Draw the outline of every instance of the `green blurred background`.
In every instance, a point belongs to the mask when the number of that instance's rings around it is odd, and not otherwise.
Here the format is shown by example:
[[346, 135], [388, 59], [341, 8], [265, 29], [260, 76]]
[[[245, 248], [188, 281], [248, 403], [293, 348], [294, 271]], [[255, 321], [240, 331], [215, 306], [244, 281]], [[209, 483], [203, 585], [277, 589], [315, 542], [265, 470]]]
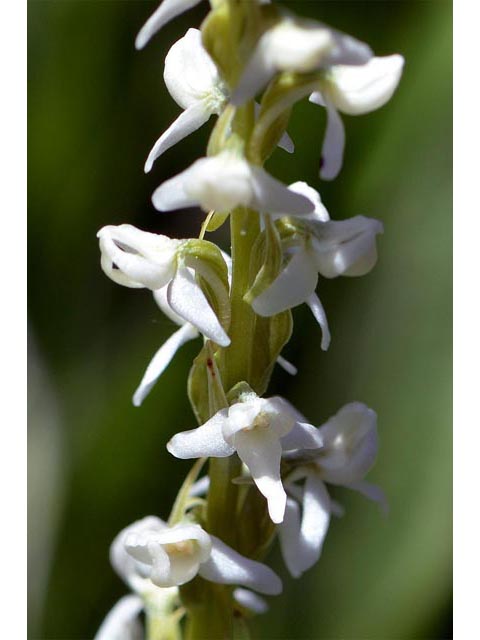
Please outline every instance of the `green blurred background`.
[[[198, 341], [185, 346], [139, 410], [130, 405], [132, 394], [151, 355], [174, 327], [157, 309], [148, 291], [128, 290], [109, 281], [100, 270], [96, 232], [102, 225], [125, 223], [183, 238], [198, 234], [201, 216], [195, 212], [159, 214], [149, 204], [154, 188], [203, 153], [211, 123], [165, 154], [147, 177], [141, 168], [152, 143], [180, 111], [162, 84], [163, 60], [170, 46], [191, 26], [198, 26], [207, 9], [206, 2], [173, 22], [140, 53], [133, 49], [134, 36], [157, 3], [140, 1], [38, 0], [29, 2], [29, 316], [30, 320], [29, 419], [29, 638], [46, 639], [91, 639], [106, 612], [126, 589], [109, 565], [108, 550], [112, 538], [124, 526], [148, 513], [166, 517], [188, 463], [175, 460], [165, 451], [166, 440], [176, 431], [195, 425], [184, 391], [189, 365], [200, 346]], [[334, 183], [320, 184], [317, 172], [325, 115], [306, 101], [297, 107], [288, 130], [297, 144], [294, 157], [277, 150], [268, 168], [287, 183], [303, 178], [319, 189], [333, 218], [365, 214], [385, 221], [379, 263], [367, 278], [322, 281], [319, 290], [332, 327], [333, 341], [327, 355], [320, 350], [320, 332], [307, 309], [295, 309], [295, 334], [285, 353], [300, 369], [295, 379], [277, 369], [270, 391], [286, 395], [317, 425], [348, 401], [361, 400], [378, 411], [381, 448], [378, 463], [369, 477], [387, 492], [392, 511], [386, 520], [363, 498], [340, 489], [334, 494], [348, 509], [345, 517], [332, 523], [320, 563], [299, 581], [290, 580], [275, 551], [271, 560], [285, 580], [284, 595], [271, 600], [271, 613], [257, 620], [256, 637], [264, 639], [434, 639], [451, 637], [451, 23], [451, 2], [359, 1], [284, 2], [298, 13], [320, 19], [369, 42], [378, 55], [400, 52], [407, 58], [404, 76], [394, 100], [378, 112], [357, 118], [346, 117], [347, 145], [344, 170]], [[228, 237], [222, 231], [216, 238], [228, 249]]]

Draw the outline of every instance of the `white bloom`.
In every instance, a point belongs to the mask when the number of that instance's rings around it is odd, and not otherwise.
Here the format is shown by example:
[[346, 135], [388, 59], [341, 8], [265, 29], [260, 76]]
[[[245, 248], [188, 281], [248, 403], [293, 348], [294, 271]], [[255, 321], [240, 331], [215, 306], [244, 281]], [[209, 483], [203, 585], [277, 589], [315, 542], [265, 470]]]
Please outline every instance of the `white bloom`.
[[138, 34], [135, 43], [136, 49], [142, 49], [148, 42], [162, 27], [177, 16], [198, 4], [202, 0], [162, 0], [160, 5], [147, 21]]
[[405, 59], [399, 54], [383, 57], [374, 57], [361, 66], [342, 64], [331, 66], [321, 84], [321, 91], [313, 93], [310, 97], [311, 102], [324, 106], [327, 110], [327, 124], [322, 153], [322, 165], [320, 174], [322, 178], [331, 180], [337, 176], [342, 165], [345, 137], [343, 123], [337, 111], [352, 115], [365, 114], [381, 107], [388, 102], [399, 84]]
[[266, 31], [259, 39], [254, 51], [232, 96], [232, 104], [241, 105], [247, 100], [253, 98], [277, 73], [287, 71], [302, 73], [307, 73], [322, 69], [334, 64], [363, 64], [371, 58], [372, 52], [368, 46], [347, 35], [338, 32], [322, 24], [313, 21], [293, 19], [289, 17], [284, 19]]
[[168, 211], [186, 207], [200, 206], [206, 211], [228, 212], [238, 206], [246, 206], [261, 212], [279, 215], [305, 216], [313, 212], [314, 206], [310, 200], [302, 195], [291, 190], [285, 185], [273, 178], [261, 167], [250, 164], [243, 158], [229, 151], [224, 151], [215, 156], [199, 159], [183, 172], [163, 183], [153, 194], [152, 202], [159, 211]]
[[192, 28], [188, 30], [186, 34], [172, 46], [165, 59], [164, 80], [171, 95], [177, 103], [184, 111], [162, 135], [156, 142], [147, 159], [145, 166], [145, 172], [150, 171], [155, 160], [169, 148], [203, 125], [214, 114], [220, 114], [226, 101], [226, 89], [212, 60], [202, 45], [200, 31]]
[[[124, 286], [138, 288], [145, 287], [155, 291], [166, 286], [166, 297], [170, 308], [183, 320], [190, 323], [206, 337], [222, 346], [228, 346], [230, 341], [203, 292], [196, 281], [192, 270], [186, 266], [178, 259], [177, 254], [184, 241], [142, 231], [126, 225], [103, 227], [97, 234], [100, 240], [101, 264], [104, 271], [111, 279]], [[185, 329], [181, 336], [177, 336], [176, 343], [170, 346], [178, 348], [180, 342], [185, 341], [192, 332]]]
[[249, 559], [241, 555], [214, 536], [209, 534], [196, 524], [180, 524], [170, 527], [160, 519], [150, 515], [128, 527], [117, 536], [117, 546], [121, 551], [121, 555], [126, 554], [135, 573], [140, 579], [163, 588], [171, 588], [187, 583], [198, 574], [205, 579], [222, 584], [236, 584], [248, 587], [265, 594], [276, 595], [282, 591], [282, 584], [277, 575], [267, 566]]
[[[292, 456], [304, 456], [305, 462], [302, 466], [297, 467], [285, 481], [285, 485], [290, 496], [287, 501], [284, 521], [279, 530], [279, 538], [283, 557], [292, 576], [297, 577], [318, 561], [334, 507], [324, 483], [329, 483], [355, 489], [371, 499], [380, 503], [381, 507], [386, 508], [385, 497], [378, 487], [364, 481], [364, 477], [374, 464], [378, 448], [377, 427], [377, 417], [375, 412], [361, 403], [351, 403], [346, 405], [318, 430], [318, 436], [323, 444], [317, 451], [294, 452]], [[297, 486], [296, 481], [305, 479], [303, 487]]]
[[377, 258], [376, 245], [376, 235], [383, 232], [383, 226], [379, 221], [361, 216], [341, 221], [308, 221], [305, 225], [305, 234], [289, 245], [288, 250], [289, 258], [284, 267], [273, 283], [251, 303], [257, 315], [271, 316], [305, 302], [309, 305], [323, 332], [322, 348], [327, 350], [330, 338], [325, 312], [315, 292], [319, 274], [327, 278], [333, 278], [341, 275], [348, 276], [359, 276], [368, 273], [374, 266]]
[[[149, 172], [157, 158], [171, 147], [207, 122], [212, 115], [219, 115], [222, 111], [228, 98], [227, 88], [221, 79], [216, 66], [203, 46], [202, 42], [201, 33], [198, 29], [190, 28], [185, 35], [172, 46], [165, 59], [164, 79], [168, 90], [173, 98], [184, 111], [158, 139], [150, 152], [144, 167], [145, 172]], [[293, 142], [285, 132], [278, 145], [291, 153], [294, 149]], [[260, 105], [255, 105], [258, 113]]]
[[172, 455], [183, 459], [203, 457], [228, 457], [236, 452], [240, 458], [248, 468], [255, 484], [267, 500], [269, 513], [273, 522], [278, 523], [283, 520], [286, 500], [286, 495], [281, 481], [280, 468], [282, 448], [317, 448], [319, 444], [314, 428], [303, 424], [297, 411], [285, 400], [279, 397], [264, 399], [251, 394], [238, 403], [218, 412], [204, 424], [195, 429], [175, 434], [166, 447]]

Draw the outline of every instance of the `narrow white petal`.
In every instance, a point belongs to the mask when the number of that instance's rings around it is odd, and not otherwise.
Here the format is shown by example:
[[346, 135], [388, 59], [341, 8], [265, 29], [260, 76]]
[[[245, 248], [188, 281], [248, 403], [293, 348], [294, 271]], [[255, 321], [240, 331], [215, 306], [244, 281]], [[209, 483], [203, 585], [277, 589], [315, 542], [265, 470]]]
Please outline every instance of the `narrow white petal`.
[[253, 199], [252, 205], [259, 211], [265, 213], [269, 213], [280, 216], [284, 215], [301, 216], [305, 216], [313, 212], [314, 206], [310, 199], [301, 194], [291, 190], [285, 185], [271, 176], [262, 168], [252, 166], [251, 171], [252, 177]]
[[306, 301], [315, 290], [318, 279], [317, 269], [308, 255], [305, 251], [298, 251], [290, 260], [270, 286], [256, 298], [252, 302], [253, 309], [260, 316], [268, 317], [294, 307]]
[[370, 47], [365, 43], [356, 39], [349, 35], [335, 30], [330, 30], [334, 41], [334, 45], [328, 53], [327, 58], [325, 62], [330, 66], [337, 65], [365, 65], [373, 57], [373, 53]]
[[206, 495], [208, 491], [210, 484], [210, 480], [209, 476], [204, 476], [198, 480], [191, 486], [190, 490], [189, 495], [193, 497]]
[[282, 555], [285, 563], [292, 577], [297, 578], [300, 576], [303, 570], [303, 564], [299, 563], [300, 553], [300, 527], [301, 523], [300, 514], [300, 508], [297, 502], [291, 498], [287, 498], [287, 501], [284, 520], [278, 527], [279, 542]]
[[222, 584], [238, 584], [269, 595], [278, 595], [282, 590], [282, 584], [280, 579], [268, 566], [245, 557], [240, 554], [216, 537], [212, 535], [212, 550], [209, 560], [200, 565], [199, 574], [205, 579]]
[[322, 332], [321, 348], [325, 351], [328, 350], [331, 340], [331, 336], [325, 311], [323, 306], [320, 300], [316, 294], [312, 293], [305, 302], [309, 307], [321, 328]]
[[155, 144], [149, 154], [145, 164], [144, 170], [147, 174], [151, 169], [155, 160], [167, 150], [181, 140], [202, 126], [209, 118], [211, 114], [204, 102], [198, 102], [185, 110], [160, 137]]
[[134, 44], [137, 49], [142, 49], [147, 43], [163, 26], [176, 17], [199, 3], [201, 0], [163, 0], [160, 5], [147, 21], [138, 34]]
[[196, 206], [199, 204], [198, 200], [187, 194], [185, 190], [185, 185], [189, 178], [192, 167], [189, 168], [161, 184], [154, 192], [152, 196], [152, 202], [155, 208], [160, 211], [168, 211]]
[[400, 54], [383, 57], [374, 57], [365, 64], [360, 66], [339, 65], [332, 68], [326, 80], [326, 89], [330, 101], [341, 111], [348, 114], [355, 115], [367, 113], [381, 107], [390, 99], [398, 85], [401, 77], [404, 64], [404, 59]]
[[282, 356], [278, 356], [276, 363], [281, 366], [286, 372], [293, 376], [294, 376], [298, 373], [298, 369], [291, 363], [283, 357]]
[[293, 153], [295, 149], [295, 146], [293, 141], [289, 134], [285, 131], [278, 143], [278, 147], [279, 147], [289, 153]]
[[299, 560], [299, 564], [303, 572], [313, 566], [318, 560], [320, 556], [323, 544], [328, 528], [330, 520], [330, 498], [324, 484], [317, 473], [311, 472], [307, 476], [304, 488], [302, 517], [300, 538], [301, 542], [301, 552]]
[[226, 443], [222, 434], [222, 428], [228, 414], [228, 410], [222, 410], [216, 414], [209, 420], [198, 428], [178, 433], [171, 439], [167, 445], [168, 451], [177, 458], [185, 459], [205, 457], [227, 457], [233, 454], [235, 451], [234, 447]]
[[140, 597], [133, 595], [127, 595], [120, 599], [109, 612], [95, 635], [94, 640], [140, 640], [142, 633], [142, 629], [138, 617], [143, 608], [143, 603]]
[[147, 368], [139, 386], [135, 392], [133, 398], [133, 402], [134, 406], [140, 406], [162, 373], [170, 363], [179, 348], [188, 341], [195, 339], [199, 336], [198, 332], [191, 324], [186, 323], [179, 329], [161, 346], [152, 359]]
[[342, 120], [336, 109], [330, 102], [326, 102], [327, 118], [326, 128], [322, 150], [321, 161], [320, 178], [327, 180], [332, 180], [337, 176], [340, 171], [342, 166], [345, 142], [345, 132]]
[[346, 485], [345, 486], [360, 493], [369, 499], [377, 503], [385, 516], [388, 515], [389, 509], [388, 501], [385, 494], [381, 488], [376, 485], [363, 480]]
[[233, 593], [234, 600], [243, 607], [256, 614], [262, 614], [267, 612], [269, 608], [266, 601], [255, 593], [249, 590], [241, 588], [236, 588]]
[[233, 91], [231, 97], [231, 103], [235, 106], [240, 106], [253, 97], [272, 79], [276, 72], [275, 66], [265, 53], [261, 47], [257, 46], [253, 54], [248, 62], [237, 86]]
[[281, 439], [282, 450], [287, 451], [297, 449], [320, 449], [323, 445], [323, 441], [319, 429], [305, 422], [297, 422], [291, 431]]
[[185, 267], [179, 267], [175, 276], [167, 289], [167, 298], [169, 303], [172, 308], [178, 315], [198, 329], [203, 335], [221, 346], [228, 346], [230, 343], [230, 339], [223, 328], [191, 271]]
[[267, 500], [269, 515], [274, 523], [282, 523], [286, 501], [286, 494], [283, 488], [280, 472], [280, 467], [282, 450], [279, 439], [268, 429], [255, 428], [249, 431], [243, 431], [235, 433], [234, 442], [238, 455], [248, 468], [257, 487]]

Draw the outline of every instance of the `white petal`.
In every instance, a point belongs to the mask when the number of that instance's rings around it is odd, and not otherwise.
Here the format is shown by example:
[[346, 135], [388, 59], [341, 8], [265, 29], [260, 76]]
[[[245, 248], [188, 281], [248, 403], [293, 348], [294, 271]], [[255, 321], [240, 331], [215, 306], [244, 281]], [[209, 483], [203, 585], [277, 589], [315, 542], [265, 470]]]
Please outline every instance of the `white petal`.
[[183, 326], [186, 321], [173, 311], [169, 304], [167, 296], [168, 285], [163, 287], [152, 292], [155, 301], [163, 313], [173, 322], [179, 326]]
[[309, 215], [304, 218], [321, 221], [327, 221], [331, 218], [321, 200], [320, 194], [313, 188], [309, 186], [306, 182], [299, 181], [289, 185], [288, 189], [294, 192], [302, 195], [308, 198], [312, 202], [314, 209]]
[[305, 302], [308, 305], [321, 328], [322, 332], [322, 336], [321, 347], [324, 351], [328, 350], [331, 340], [331, 336], [325, 311], [321, 302], [317, 295], [314, 293], [309, 296]]
[[243, 607], [256, 614], [262, 614], [267, 612], [269, 608], [267, 602], [262, 598], [253, 592], [249, 590], [241, 588], [234, 589], [233, 596], [234, 600]]
[[284, 520], [278, 527], [279, 541], [282, 555], [285, 563], [292, 577], [297, 578], [300, 576], [303, 570], [303, 564], [299, 564], [300, 530], [301, 519], [300, 518], [300, 508], [297, 502], [291, 498], [287, 498]]
[[287, 434], [293, 427], [297, 418], [297, 413], [293, 406], [283, 398], [278, 396], [270, 398], [260, 398], [253, 394], [252, 397], [229, 407], [228, 414], [228, 419], [225, 424], [223, 430], [224, 437], [227, 442], [231, 442], [237, 432], [253, 429], [267, 429], [277, 437], [281, 437]]
[[387, 499], [382, 489], [377, 485], [361, 480], [344, 486], [348, 488], [357, 491], [369, 499], [377, 503], [385, 516], [388, 515], [389, 507]]
[[167, 446], [168, 451], [177, 458], [185, 459], [205, 457], [227, 457], [233, 454], [235, 451], [234, 447], [226, 443], [222, 434], [222, 428], [228, 414], [227, 410], [222, 410], [216, 414], [205, 423], [198, 428], [176, 434], [169, 442]]
[[135, 43], [136, 49], [142, 49], [152, 37], [156, 33], [166, 24], [171, 20], [199, 3], [201, 0], [162, 0], [160, 5], [147, 21], [138, 34]]
[[177, 314], [196, 328], [206, 337], [210, 339], [214, 342], [224, 347], [230, 345], [230, 339], [225, 332], [194, 276], [188, 268], [184, 267], [179, 267], [175, 276], [167, 289], [167, 298], [170, 305]]
[[331, 103], [326, 101], [327, 119], [326, 128], [321, 156], [321, 161], [320, 178], [327, 180], [332, 180], [337, 176], [340, 171], [342, 166], [345, 142], [345, 132], [342, 120], [336, 109]]
[[276, 361], [278, 365], [282, 367], [286, 372], [293, 376], [297, 374], [298, 373], [298, 369], [290, 362], [283, 357], [282, 356], [278, 356]]
[[253, 309], [260, 316], [268, 317], [294, 307], [306, 301], [314, 293], [318, 278], [317, 270], [306, 251], [298, 251], [290, 260], [270, 286], [256, 298], [252, 302]]
[[253, 97], [274, 77], [276, 70], [272, 60], [268, 59], [261, 47], [257, 46], [248, 62], [237, 86], [233, 91], [231, 97], [231, 103], [235, 106], [240, 106]]
[[280, 472], [280, 467], [282, 450], [279, 439], [268, 429], [257, 428], [250, 431], [236, 432], [234, 439], [235, 447], [239, 456], [248, 468], [257, 487], [267, 500], [269, 515], [274, 523], [282, 522], [286, 503], [286, 494], [283, 488]]
[[123, 597], [118, 601], [107, 615], [102, 624], [95, 635], [94, 640], [140, 640], [142, 632], [141, 624], [138, 617], [143, 608], [143, 603], [140, 597], [133, 595], [128, 595]]
[[332, 68], [331, 73], [327, 76], [325, 91], [328, 95], [329, 100], [341, 111], [348, 114], [355, 115], [367, 113], [381, 107], [390, 99], [398, 85], [402, 74], [404, 59], [400, 54], [383, 57], [374, 57], [365, 64], [360, 66], [339, 65]]
[[335, 30], [331, 30], [334, 42], [333, 46], [328, 53], [325, 61], [328, 66], [339, 65], [365, 65], [372, 58], [373, 54], [372, 50], [367, 44], [360, 41], [347, 34]]
[[270, 213], [279, 216], [289, 215], [294, 216], [306, 216], [312, 213], [314, 209], [314, 205], [309, 198], [288, 188], [288, 187], [268, 174], [266, 171], [259, 167], [251, 166], [253, 197], [252, 204], [254, 208], [263, 213]]
[[315, 236], [312, 240], [312, 245], [314, 252], [314, 257], [318, 270], [324, 277], [331, 278], [341, 275], [348, 276], [359, 276], [364, 275], [372, 269], [377, 260], [376, 235], [383, 232], [383, 224], [377, 220], [360, 216], [356, 216], [352, 218], [340, 221], [330, 221], [323, 224], [314, 224]]
[[287, 451], [297, 449], [317, 449], [323, 447], [323, 440], [319, 431], [317, 428], [305, 422], [297, 422], [291, 431], [281, 439], [282, 450]]
[[152, 202], [154, 207], [160, 211], [168, 211], [196, 206], [199, 204], [198, 200], [187, 194], [185, 187], [189, 180], [191, 173], [192, 167], [189, 168], [161, 184], [154, 192], [152, 196]]
[[217, 68], [202, 44], [201, 31], [192, 28], [170, 48], [165, 60], [164, 79], [168, 90], [174, 99], [184, 110], [202, 101], [208, 101], [211, 108], [209, 113], [218, 113], [220, 109], [220, 103], [225, 100], [221, 90], [222, 85]]
[[209, 118], [211, 114], [204, 102], [200, 102], [187, 108], [160, 137], [155, 144], [149, 154], [145, 164], [144, 170], [147, 174], [151, 169], [155, 160], [167, 150], [181, 140], [202, 126]]
[[343, 485], [349, 485], [362, 479], [374, 464], [378, 450], [377, 417], [375, 412], [362, 403], [354, 402], [346, 405], [340, 409], [338, 413], [327, 421], [319, 430], [324, 442], [324, 450], [318, 461], [321, 470], [322, 476], [326, 482]]
[[280, 579], [270, 568], [263, 564], [252, 560], [243, 556], [212, 535], [212, 550], [210, 558], [200, 566], [199, 574], [205, 579], [222, 584], [238, 584], [269, 595], [278, 595], [282, 590], [282, 584]]
[[191, 324], [186, 323], [179, 329], [161, 346], [152, 359], [147, 368], [139, 386], [135, 392], [133, 399], [134, 406], [140, 406], [162, 373], [170, 363], [179, 348], [185, 343], [198, 337], [199, 333]]
[[330, 520], [330, 499], [324, 484], [321, 480], [318, 474], [313, 472], [308, 474], [305, 483], [303, 499], [303, 506], [300, 539], [300, 544], [301, 550], [299, 554], [298, 565], [302, 572], [313, 566], [318, 560], [321, 553], [322, 547], [328, 528]]
[[204, 476], [195, 482], [191, 487], [189, 493], [190, 496], [193, 497], [206, 495], [208, 491], [210, 484], [210, 480], [209, 476]]

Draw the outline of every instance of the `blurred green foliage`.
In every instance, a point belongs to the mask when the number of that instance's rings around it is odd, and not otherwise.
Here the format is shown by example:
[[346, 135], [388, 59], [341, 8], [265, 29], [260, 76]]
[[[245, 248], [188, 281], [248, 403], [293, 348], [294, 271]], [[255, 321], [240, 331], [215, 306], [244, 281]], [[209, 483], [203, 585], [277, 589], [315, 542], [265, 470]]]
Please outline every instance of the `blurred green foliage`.
[[[134, 36], [156, 3], [139, 1], [30, 1], [29, 6], [29, 304], [30, 330], [29, 509], [30, 639], [90, 639], [112, 603], [127, 590], [110, 568], [107, 549], [116, 532], [135, 519], [151, 513], [166, 517], [188, 464], [170, 458], [164, 444], [175, 431], [195, 426], [184, 390], [188, 368], [201, 343], [186, 344], [140, 410], [132, 407], [130, 398], [151, 355], [173, 329], [147, 291], [127, 290], [112, 283], [100, 272], [96, 231], [105, 224], [132, 223], [142, 228], [182, 237], [197, 235], [202, 217], [197, 212], [159, 214], [149, 204], [153, 188], [203, 153], [210, 125], [160, 157], [151, 175], [143, 175], [142, 164], [153, 142], [179, 112], [162, 83], [163, 59], [171, 44], [206, 14], [206, 2], [173, 22], [140, 54], [133, 49]], [[392, 512], [386, 520], [363, 498], [339, 489], [334, 496], [348, 508], [346, 516], [332, 524], [320, 563], [299, 581], [290, 580], [274, 551], [272, 560], [285, 580], [285, 594], [271, 601], [271, 613], [257, 621], [258, 639], [420, 639], [450, 637], [451, 537], [451, 3], [444, 1], [284, 2], [300, 14], [318, 18], [369, 42], [379, 56], [399, 51], [407, 58], [404, 77], [395, 98], [378, 113], [347, 119], [347, 147], [344, 171], [333, 184], [320, 184], [317, 171], [325, 115], [306, 101], [296, 108], [288, 130], [297, 144], [294, 157], [277, 150], [268, 167], [286, 183], [303, 178], [318, 188], [333, 218], [365, 214], [385, 221], [378, 266], [367, 278], [322, 281], [319, 292], [328, 314], [334, 340], [328, 353], [321, 352], [319, 330], [305, 308], [295, 310], [295, 335], [285, 354], [301, 369], [296, 379], [276, 370], [270, 390], [286, 395], [317, 425], [348, 401], [363, 400], [378, 412], [382, 452], [370, 478], [382, 485], [389, 497]], [[227, 233], [222, 229], [215, 237], [228, 249]]]

